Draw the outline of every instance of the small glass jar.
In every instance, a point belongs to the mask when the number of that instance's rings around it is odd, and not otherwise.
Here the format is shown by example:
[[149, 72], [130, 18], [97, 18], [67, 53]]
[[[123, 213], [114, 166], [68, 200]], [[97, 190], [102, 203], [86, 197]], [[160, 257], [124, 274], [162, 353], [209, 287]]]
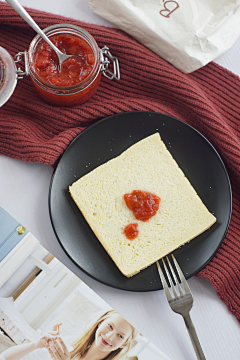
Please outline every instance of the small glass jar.
[[[58, 24], [47, 27], [43, 31], [50, 39], [52, 36], [65, 35], [70, 35], [84, 42], [92, 51], [94, 58], [94, 62], [91, 71], [85, 79], [71, 86], [57, 86], [49, 83], [39, 76], [36, 70], [35, 62], [36, 54], [39, 48], [44, 42], [40, 35], [36, 35], [31, 42], [28, 51], [20, 52], [16, 55], [17, 61], [16, 59], [15, 63], [25, 60], [25, 71], [22, 71], [20, 68], [10, 69], [15, 72], [15, 81], [24, 77], [24, 75], [30, 75], [34, 87], [38, 95], [46, 102], [52, 105], [59, 106], [72, 106], [82, 104], [92, 97], [97, 90], [101, 79], [101, 74], [110, 79], [120, 79], [120, 75], [119, 64], [117, 58], [113, 57], [109, 51], [109, 48], [105, 45], [101, 50], [98, 46], [94, 38], [85, 30], [77, 26], [69, 24]], [[113, 70], [110, 70], [110, 65]], [[1, 98], [0, 100], [0, 107], [1, 105]], [[12, 91], [14, 91], [15, 85]], [[12, 93], [8, 96], [10, 97]]]

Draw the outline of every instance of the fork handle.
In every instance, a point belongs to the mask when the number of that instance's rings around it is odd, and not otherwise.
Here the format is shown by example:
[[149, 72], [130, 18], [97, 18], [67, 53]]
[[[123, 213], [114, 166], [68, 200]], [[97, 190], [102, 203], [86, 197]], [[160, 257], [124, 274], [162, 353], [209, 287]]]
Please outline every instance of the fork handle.
[[196, 331], [189, 314], [184, 316], [183, 315], [184, 321], [186, 326], [191, 340], [198, 360], [206, 360], [205, 356], [201, 347]]
[[52, 47], [57, 54], [58, 54], [59, 50], [51, 41], [45, 34], [28, 13], [17, 0], [6, 0], [7, 3], [24, 19], [40, 36], [48, 43], [50, 47]]

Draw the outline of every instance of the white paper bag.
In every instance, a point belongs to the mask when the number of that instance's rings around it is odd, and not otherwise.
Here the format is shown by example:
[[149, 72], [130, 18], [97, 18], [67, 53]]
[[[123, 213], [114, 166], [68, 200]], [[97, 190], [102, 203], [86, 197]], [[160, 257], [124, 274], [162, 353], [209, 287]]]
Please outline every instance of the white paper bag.
[[237, 39], [240, 34], [240, 0], [89, 0], [89, 7], [96, 13], [131, 35], [166, 60], [185, 73], [189, 73], [205, 65], [230, 48]]

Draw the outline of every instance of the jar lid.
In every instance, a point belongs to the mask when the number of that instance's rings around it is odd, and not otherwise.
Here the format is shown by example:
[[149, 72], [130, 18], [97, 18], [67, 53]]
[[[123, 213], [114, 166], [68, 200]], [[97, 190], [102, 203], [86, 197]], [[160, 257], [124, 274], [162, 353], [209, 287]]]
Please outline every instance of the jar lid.
[[15, 89], [17, 82], [17, 71], [15, 63], [13, 59], [6, 49], [0, 46], [0, 107], [6, 103], [11, 96]]

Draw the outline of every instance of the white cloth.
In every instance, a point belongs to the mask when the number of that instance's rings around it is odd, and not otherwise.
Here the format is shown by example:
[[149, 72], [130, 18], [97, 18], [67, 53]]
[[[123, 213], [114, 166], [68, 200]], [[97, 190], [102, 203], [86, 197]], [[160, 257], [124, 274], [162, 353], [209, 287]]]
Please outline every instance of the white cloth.
[[202, 0], [184, 0], [178, 1], [164, 0], [160, 1], [154, 0], [89, 0], [90, 9], [132, 36], [179, 69], [185, 73], [193, 72], [205, 65], [223, 53], [231, 47], [238, 38], [240, 34], [240, 0], [220, 0], [216, 1]]

